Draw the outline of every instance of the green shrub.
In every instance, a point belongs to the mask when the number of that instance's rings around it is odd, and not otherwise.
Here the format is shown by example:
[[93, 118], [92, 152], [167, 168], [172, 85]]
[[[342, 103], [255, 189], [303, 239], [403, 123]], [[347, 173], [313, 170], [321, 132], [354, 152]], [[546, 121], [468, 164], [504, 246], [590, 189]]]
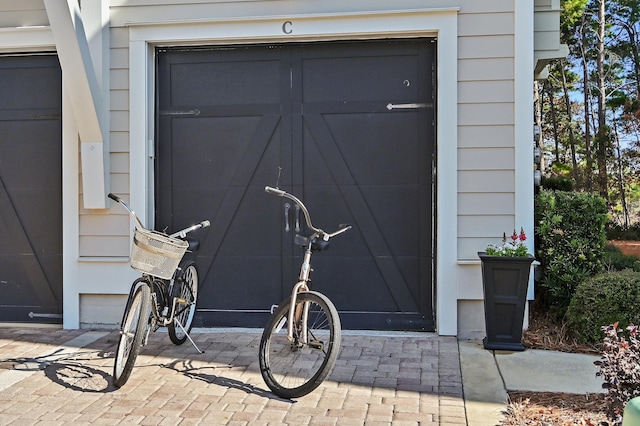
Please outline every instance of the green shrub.
[[640, 260], [638, 257], [624, 254], [619, 247], [612, 244], [606, 244], [604, 254], [603, 261], [604, 268], [609, 271], [620, 271], [626, 269], [632, 269], [637, 272], [640, 272]]
[[568, 177], [558, 176], [543, 177], [541, 179], [541, 186], [546, 189], [550, 190], [567, 191], [572, 191], [574, 187], [574, 183], [572, 179]]
[[636, 222], [635, 224], [626, 227], [612, 220], [607, 222], [605, 227], [607, 239], [612, 240], [640, 240], [640, 222]]
[[536, 258], [541, 263], [538, 293], [543, 304], [558, 317], [563, 317], [577, 286], [586, 279], [603, 271], [602, 261], [606, 239], [604, 228], [607, 218], [606, 200], [594, 194], [569, 192], [556, 192], [543, 190], [536, 197], [535, 209], [536, 239]]
[[631, 323], [640, 325], [640, 273], [630, 270], [620, 271], [600, 274], [585, 281], [578, 286], [567, 310], [567, 322], [569, 329], [574, 336], [584, 342], [594, 344], [603, 340], [602, 327], [619, 322], [621, 328], [625, 328]]

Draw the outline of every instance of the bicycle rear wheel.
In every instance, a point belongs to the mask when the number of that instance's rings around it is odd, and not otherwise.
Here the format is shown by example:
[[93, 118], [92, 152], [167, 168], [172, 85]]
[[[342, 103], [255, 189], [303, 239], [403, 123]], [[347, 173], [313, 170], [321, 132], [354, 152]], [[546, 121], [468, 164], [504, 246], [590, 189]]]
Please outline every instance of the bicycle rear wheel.
[[271, 317], [262, 335], [259, 352], [259, 359], [261, 374], [267, 385], [276, 395], [285, 398], [294, 398], [303, 396], [314, 390], [325, 380], [332, 370], [338, 355], [341, 341], [341, 327], [337, 310], [327, 297], [317, 292], [302, 292], [297, 295], [295, 312], [302, 312], [297, 309], [307, 305], [309, 309], [307, 325], [308, 333], [308, 341], [304, 342], [301, 335], [301, 320], [295, 321], [293, 341], [288, 340], [288, 319], [290, 304], [290, 298], [282, 302]]
[[[168, 331], [170, 339], [174, 344], [179, 345], [186, 341], [187, 335], [191, 330], [196, 307], [199, 280], [197, 267], [194, 261], [190, 260], [181, 265], [182, 275], [174, 284], [170, 299], [172, 302], [174, 298], [178, 298], [178, 302], [176, 305], [176, 311], [174, 315], [174, 321], [168, 325]], [[176, 324], [177, 319], [183, 328]]]
[[145, 332], [149, 323], [150, 307], [151, 295], [149, 285], [144, 279], [140, 278], [133, 283], [132, 288], [132, 293], [125, 309], [120, 334], [120, 338], [116, 352], [113, 373], [113, 384], [117, 387], [123, 386], [127, 381], [132, 371], [136, 358], [140, 351]]

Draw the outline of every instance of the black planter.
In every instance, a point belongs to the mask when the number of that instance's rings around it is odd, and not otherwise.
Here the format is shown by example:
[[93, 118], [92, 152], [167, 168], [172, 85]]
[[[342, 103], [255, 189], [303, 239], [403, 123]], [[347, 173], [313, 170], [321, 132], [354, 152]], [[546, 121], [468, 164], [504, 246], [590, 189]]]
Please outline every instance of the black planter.
[[533, 257], [513, 257], [491, 256], [482, 251], [477, 254], [481, 259], [483, 283], [486, 336], [483, 340], [484, 348], [490, 350], [524, 351], [524, 347], [521, 342], [529, 276]]

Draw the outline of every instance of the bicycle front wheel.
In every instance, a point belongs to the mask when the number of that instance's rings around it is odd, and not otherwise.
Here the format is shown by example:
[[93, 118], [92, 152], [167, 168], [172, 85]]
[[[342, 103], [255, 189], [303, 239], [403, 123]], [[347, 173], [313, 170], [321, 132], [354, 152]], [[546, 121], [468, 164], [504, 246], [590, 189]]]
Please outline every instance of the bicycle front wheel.
[[[174, 319], [168, 326], [169, 337], [174, 344], [179, 345], [186, 341], [187, 335], [191, 330], [196, 309], [196, 305], [198, 292], [198, 270], [194, 261], [190, 260], [181, 265], [182, 272], [182, 276], [175, 282], [172, 290], [171, 299], [177, 298]], [[180, 326], [175, 322], [179, 320]]]
[[[262, 377], [269, 388], [277, 395], [284, 398], [296, 398], [306, 395], [318, 387], [332, 371], [339, 352], [341, 337], [341, 327], [337, 310], [327, 297], [319, 293], [310, 291], [298, 293], [296, 301], [292, 341], [288, 337], [288, 320], [290, 305], [290, 298], [282, 302], [271, 317], [262, 335], [259, 352], [259, 360]], [[308, 335], [306, 341], [302, 335], [304, 315], [301, 313], [308, 308], [307, 322], [306, 326]]]
[[113, 384], [117, 387], [123, 386], [127, 381], [132, 371], [136, 358], [140, 351], [149, 320], [151, 295], [149, 286], [146, 281], [139, 279], [134, 284], [132, 290], [132, 294], [127, 304], [122, 322], [119, 341], [115, 357], [113, 377]]

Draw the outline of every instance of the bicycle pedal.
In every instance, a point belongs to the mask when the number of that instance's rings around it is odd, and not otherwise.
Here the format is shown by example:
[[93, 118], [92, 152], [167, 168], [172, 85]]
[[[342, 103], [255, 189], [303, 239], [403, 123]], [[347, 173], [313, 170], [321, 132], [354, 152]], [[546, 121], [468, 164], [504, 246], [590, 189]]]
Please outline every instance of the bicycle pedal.
[[318, 340], [311, 340], [308, 345], [309, 345], [310, 348], [316, 349], [323, 350], [324, 346], [324, 343]]

